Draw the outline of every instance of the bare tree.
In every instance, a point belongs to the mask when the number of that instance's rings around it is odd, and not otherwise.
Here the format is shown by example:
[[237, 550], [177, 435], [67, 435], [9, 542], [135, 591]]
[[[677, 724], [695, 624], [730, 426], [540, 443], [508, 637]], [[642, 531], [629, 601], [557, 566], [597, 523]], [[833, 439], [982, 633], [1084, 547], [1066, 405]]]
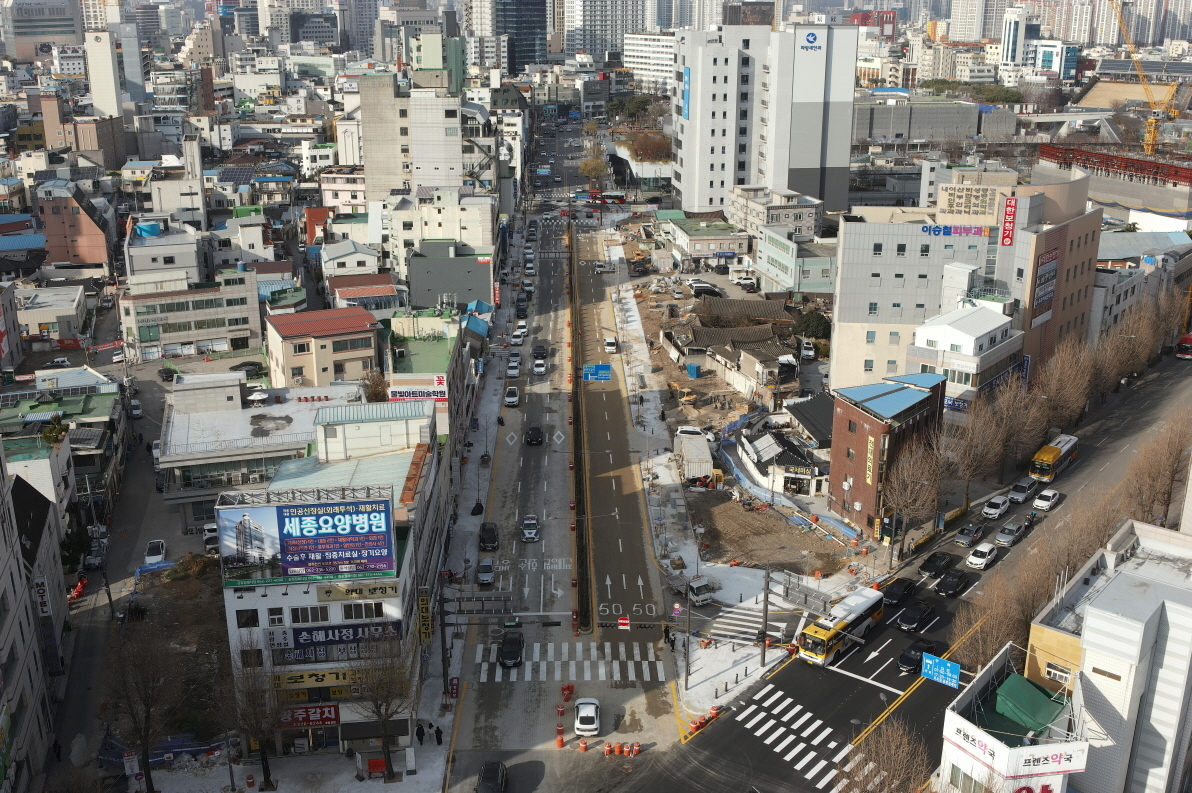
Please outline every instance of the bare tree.
[[158, 626], [148, 622], [132, 622], [122, 642], [118, 637], [112, 652], [112, 662], [109, 666], [108, 689], [115, 716], [113, 726], [116, 733], [131, 745], [138, 748], [147, 793], [156, 793], [149, 761], [151, 749], [169, 733], [176, 720], [188, 692], [182, 682], [181, 671], [185, 662], [171, 646], [167, 633]]
[[388, 392], [389, 384], [381, 370], [377, 369], [372, 369], [362, 379], [362, 384], [364, 391], [366, 402], [383, 402], [388, 401], [389, 396]]
[[272, 676], [266, 669], [259, 639], [242, 636], [237, 644], [238, 657], [233, 666], [234, 671], [235, 723], [242, 738], [250, 739], [257, 744], [262, 767], [261, 791], [276, 790], [271, 776], [268, 747], [273, 742], [286, 706], [272, 684]]
[[1173, 344], [1183, 332], [1187, 319], [1187, 298], [1184, 293], [1176, 289], [1169, 289], [1160, 294], [1156, 301], [1156, 315], [1160, 333], [1159, 342], [1161, 346], [1167, 346]]
[[935, 767], [922, 736], [907, 722], [896, 715], [884, 720], [861, 740], [855, 751], [847, 755], [838, 763], [835, 789], [845, 793], [864, 793], [868, 791], [883, 793], [919, 793], [929, 781]]
[[1005, 458], [1011, 455], [1015, 460], [1036, 452], [1043, 440], [1049, 427], [1047, 411], [1038, 395], [1028, 393], [1022, 375], [1016, 373], [996, 388], [990, 396], [994, 402], [995, 423], [1002, 428], [994, 438], [1003, 444], [999, 460], [999, 481], [1002, 477]]
[[599, 123], [593, 119], [588, 121], [584, 122], [581, 128], [584, 134], [590, 136], [594, 136], [598, 134], [599, 130]]
[[1072, 424], [1082, 415], [1089, 398], [1092, 378], [1092, 357], [1083, 339], [1073, 333], [1060, 343], [1051, 359], [1045, 364], [1034, 382], [1032, 394], [1046, 398], [1043, 408], [1047, 426], [1062, 429]]
[[887, 462], [886, 471], [882, 486], [883, 506], [893, 513], [894, 527], [891, 540], [898, 534], [898, 520], [903, 520], [902, 538], [910, 528], [936, 515], [944, 464], [938, 434], [933, 431], [924, 431], [919, 433], [900, 449], [892, 461]]
[[1008, 575], [1000, 570], [982, 579], [982, 598], [978, 601], [965, 603], [958, 609], [951, 626], [948, 640], [951, 651], [951, 658], [970, 671], [976, 671], [1010, 641], [1023, 648], [1029, 635], [1029, 620], [1022, 620], [1020, 607], [1016, 600], [1014, 584]]
[[1192, 439], [1192, 410], [1185, 407], [1160, 427], [1140, 446], [1121, 484], [1124, 506], [1135, 519], [1150, 523], [1165, 523], [1176, 487], [1186, 475], [1188, 447]]
[[417, 699], [417, 662], [419, 655], [411, 639], [408, 644], [396, 633], [387, 632], [370, 643], [360, 645], [360, 658], [349, 666], [357, 679], [361, 697], [353, 704], [378, 724], [387, 780], [395, 777], [390, 749], [395, 737], [390, 734], [392, 720], [416, 707]]
[[954, 425], [954, 429], [947, 439], [947, 453], [958, 479], [964, 483], [964, 506], [968, 508], [970, 501], [970, 488], [972, 481], [990, 476], [997, 472], [1004, 444], [1000, 440], [1005, 434], [1005, 428], [998, 419], [995, 407], [992, 400], [979, 395], [969, 406], [962, 423]]
[[1093, 393], [1105, 394], [1116, 390], [1121, 379], [1129, 370], [1131, 340], [1114, 330], [1099, 337], [1093, 351], [1093, 375], [1091, 385]]

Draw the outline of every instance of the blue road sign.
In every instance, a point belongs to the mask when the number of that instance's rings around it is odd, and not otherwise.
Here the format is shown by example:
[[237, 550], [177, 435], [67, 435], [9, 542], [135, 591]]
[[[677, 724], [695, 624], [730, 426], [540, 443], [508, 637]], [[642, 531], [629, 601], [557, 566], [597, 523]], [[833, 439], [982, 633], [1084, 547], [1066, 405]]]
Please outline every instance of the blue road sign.
[[568, 115], [570, 119], [576, 119], [580, 118], [580, 113], [576, 111], [570, 111]]
[[921, 675], [926, 678], [959, 689], [960, 664], [930, 654], [924, 653], [922, 657]]
[[582, 366], [582, 375], [584, 381], [611, 381], [611, 365], [607, 364], [597, 365], [587, 364]]

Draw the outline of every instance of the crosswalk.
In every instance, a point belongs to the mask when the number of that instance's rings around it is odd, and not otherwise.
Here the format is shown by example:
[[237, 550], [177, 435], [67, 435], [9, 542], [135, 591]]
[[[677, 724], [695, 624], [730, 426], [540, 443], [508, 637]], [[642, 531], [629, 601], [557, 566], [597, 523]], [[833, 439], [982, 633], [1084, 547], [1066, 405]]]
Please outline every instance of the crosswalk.
[[[839, 766], [854, 748], [845, 736], [837, 734], [813, 713], [797, 703], [783, 691], [769, 683], [753, 695], [749, 703], [733, 716], [734, 720], [778, 755], [818, 790], [825, 790], [839, 774]], [[840, 782], [830, 793], [839, 793], [844, 784]], [[850, 758], [850, 766], [855, 759]]]
[[499, 643], [477, 643], [474, 653], [476, 679], [477, 683], [605, 681], [630, 684], [666, 681], [665, 663], [653, 643], [647, 642], [547, 642], [526, 644], [522, 666], [506, 668], [498, 662]]
[[[725, 608], [714, 620], [706, 631], [711, 637], [737, 641], [753, 642], [758, 641], [758, 634], [762, 627], [763, 621], [761, 611], [755, 607], [738, 607]], [[780, 640], [785, 626], [784, 622], [771, 620], [767, 622], [766, 635], [775, 640]]]

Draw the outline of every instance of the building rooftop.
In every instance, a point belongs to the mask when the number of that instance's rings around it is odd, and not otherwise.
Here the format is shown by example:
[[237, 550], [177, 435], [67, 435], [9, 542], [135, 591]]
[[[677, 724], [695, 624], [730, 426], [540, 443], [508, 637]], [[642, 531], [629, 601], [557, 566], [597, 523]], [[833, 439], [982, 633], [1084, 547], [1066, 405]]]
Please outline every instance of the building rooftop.
[[454, 339], [441, 338], [425, 341], [420, 341], [407, 338], [398, 344], [406, 349], [406, 356], [398, 358], [394, 364], [393, 372], [403, 374], [442, 374], [448, 372], [448, 365], [454, 344]]
[[391, 284], [384, 286], [352, 287], [335, 290], [337, 296], [346, 299], [391, 295], [396, 295], [398, 291], [396, 286]]
[[276, 332], [284, 338], [307, 337], [325, 337], [370, 331], [375, 328], [376, 321], [371, 313], [361, 307], [349, 307], [338, 309], [330, 309], [267, 317], [266, 322], [273, 326]]
[[324, 262], [345, 256], [354, 255], [362, 255], [376, 258], [380, 254], [374, 249], [350, 239], [331, 243], [323, 246], [321, 252], [321, 258]]
[[82, 286], [74, 287], [51, 287], [36, 289], [15, 289], [18, 310], [34, 311], [47, 310], [56, 310], [73, 312], [77, 303], [82, 300], [84, 290]]
[[730, 223], [719, 221], [691, 219], [671, 219], [671, 223], [679, 227], [690, 237], [724, 236], [729, 234], [744, 233], [736, 226]]
[[9, 426], [35, 421], [49, 421], [56, 415], [61, 415], [64, 420], [73, 420], [87, 422], [101, 422], [110, 419], [118, 406], [120, 395], [114, 392], [108, 393], [95, 393], [76, 395], [64, 395], [53, 398], [50, 392], [45, 392], [37, 398], [22, 399], [14, 404], [0, 407], [0, 425]]
[[888, 206], [853, 206], [847, 215], [843, 216], [844, 221], [849, 222], [924, 224], [935, 225], [937, 209], [933, 208], [903, 207]]
[[400, 493], [405, 483], [414, 454], [413, 450], [355, 458], [341, 461], [321, 462], [316, 456], [287, 461], [281, 464], [268, 487], [271, 491], [300, 488], [322, 488], [367, 485], [391, 485], [396, 493]]
[[1163, 250], [1172, 247], [1192, 243], [1192, 239], [1187, 232], [1180, 231], [1162, 232], [1140, 232], [1106, 232], [1101, 234], [1098, 243], [1097, 259], [1103, 261], [1128, 259], [1140, 256], [1153, 249]]
[[0, 236], [0, 253], [27, 250], [41, 250], [46, 248], [46, 236], [43, 234], [21, 234], [19, 235]]
[[327, 277], [327, 291], [331, 292], [350, 287], [361, 287], [383, 285], [390, 285], [394, 283], [392, 273], [377, 273], [375, 274], [343, 275]]
[[849, 401], [887, 423], [895, 423], [907, 412], [920, 406], [931, 398], [930, 392], [925, 390], [947, 379], [941, 374], [918, 374], [886, 378], [885, 382], [837, 389], [835, 393], [836, 397]]
[[412, 401], [361, 403], [323, 408], [318, 411], [315, 421], [316, 425], [351, 423], [427, 418], [435, 412], [434, 402], [430, 400]]
[[1011, 318], [990, 307], [979, 305], [975, 306], [962, 306], [954, 310], [925, 321], [919, 328], [949, 327], [972, 338], [978, 338], [995, 332], [1010, 323]]
[[44, 441], [38, 434], [37, 436], [13, 436], [5, 437], [1, 440], [5, 460], [9, 463], [49, 458], [53, 450], [51, 446]]

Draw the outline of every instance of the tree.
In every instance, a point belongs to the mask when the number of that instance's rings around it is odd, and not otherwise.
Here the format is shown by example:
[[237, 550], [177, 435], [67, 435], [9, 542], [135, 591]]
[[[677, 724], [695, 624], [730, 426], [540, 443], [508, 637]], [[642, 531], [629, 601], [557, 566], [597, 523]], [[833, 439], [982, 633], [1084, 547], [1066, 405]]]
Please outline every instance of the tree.
[[632, 141], [634, 156], [638, 161], [669, 161], [671, 157], [671, 142], [669, 137], [655, 133], [636, 135]]
[[582, 131], [585, 135], [594, 136], [598, 134], [599, 130], [599, 123], [594, 120], [588, 120], [582, 126]]
[[970, 488], [972, 481], [993, 475], [997, 471], [1000, 460], [999, 450], [1003, 447], [999, 440], [1002, 435], [993, 401], [981, 395], [970, 402], [962, 423], [956, 424], [951, 434], [947, 439], [947, 453], [958, 478], [964, 483], [964, 505], [967, 509], [970, 502]]
[[365, 396], [367, 402], [383, 402], [388, 401], [388, 392], [389, 384], [381, 370], [374, 369], [362, 378], [362, 384]]
[[279, 698], [264, 664], [263, 651], [257, 638], [242, 637], [237, 645], [238, 662], [234, 667], [235, 722], [242, 739], [250, 739], [258, 745], [263, 777], [261, 787], [263, 791], [276, 790], [270, 771], [268, 747], [274, 741], [281, 717], [286, 707], [284, 702]]
[[903, 528], [898, 540], [901, 556], [901, 542], [909, 529], [936, 515], [940, 485], [944, 472], [944, 462], [940, 450], [939, 436], [933, 431], [924, 430], [920, 432], [898, 451], [893, 460], [887, 463], [882, 489], [883, 509], [892, 513], [893, 536], [899, 535], [898, 523], [901, 519]]
[[606, 103], [605, 107], [606, 115], [614, 117], [625, 114], [626, 101], [622, 98], [613, 98]]
[[831, 335], [831, 321], [821, 312], [813, 310], [804, 312], [794, 324], [794, 333], [803, 337], [815, 339], [828, 339]]
[[608, 170], [602, 158], [594, 157], [588, 157], [580, 162], [577, 170], [583, 176], [590, 179], [597, 179], [606, 174]]
[[635, 95], [628, 100], [625, 105], [625, 114], [632, 119], [637, 120], [648, 111], [651, 105], [649, 98], [641, 95]]
[[123, 640], [116, 638], [109, 667], [108, 689], [114, 716], [113, 727], [115, 732], [129, 744], [140, 750], [141, 771], [145, 774], [146, 793], [156, 793], [149, 761], [151, 749], [171, 731], [188, 692], [182, 682], [180, 671], [185, 665], [172, 648], [166, 630], [149, 622], [132, 622]]
[[1176, 487], [1186, 476], [1188, 447], [1192, 439], [1192, 409], [1185, 407], [1165, 423], [1140, 446], [1130, 465], [1122, 483], [1124, 505], [1133, 518], [1150, 523], [1166, 523]]
[[360, 658], [349, 666], [356, 678], [361, 693], [354, 705], [378, 724], [388, 780], [395, 777], [390, 749], [393, 740], [391, 720], [417, 707], [416, 674], [418, 654], [413, 646], [407, 648], [399, 634], [388, 632], [372, 642], [360, 645]]
[[855, 751], [839, 760], [833, 789], [848, 793], [920, 793], [928, 783], [934, 770], [934, 765], [925, 743], [910, 724], [897, 715], [885, 719], [858, 743]]
[[1047, 426], [1063, 429], [1078, 419], [1083, 413], [1091, 392], [1093, 359], [1083, 339], [1074, 333], [1060, 343], [1051, 359], [1044, 365], [1034, 383], [1032, 395], [1042, 398]]

